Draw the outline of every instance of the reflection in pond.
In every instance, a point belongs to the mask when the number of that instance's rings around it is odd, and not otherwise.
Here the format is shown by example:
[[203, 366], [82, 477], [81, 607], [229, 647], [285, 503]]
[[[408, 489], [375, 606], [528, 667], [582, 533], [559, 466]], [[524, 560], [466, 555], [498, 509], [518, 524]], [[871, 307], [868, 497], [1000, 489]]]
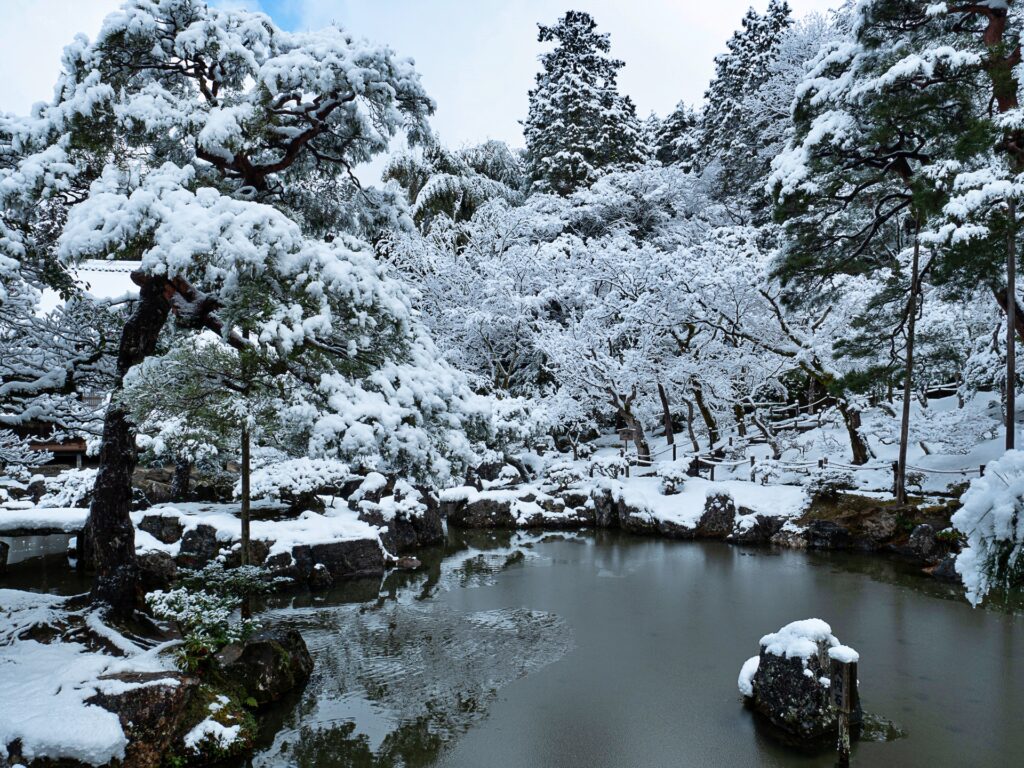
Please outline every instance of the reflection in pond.
[[795, 751], [758, 726], [736, 692], [736, 674], [763, 634], [798, 618], [821, 617], [862, 655], [858, 673], [865, 710], [878, 716], [854, 748], [854, 765], [999, 766], [1024, 749], [1018, 714], [1024, 709], [1024, 617], [1007, 610], [972, 609], [949, 586], [930, 581], [898, 561], [876, 555], [740, 549], [719, 543], [675, 542], [602, 532], [577, 535], [453, 534], [446, 547], [422, 555], [423, 570], [343, 585], [329, 592], [274, 599], [267, 620], [297, 626], [311, 645], [318, 666], [306, 691], [267, 714], [265, 742], [252, 762], [255, 766], [435, 766], [442, 768], [604, 768], [682, 765], [833, 766], [833, 751]]
[[572, 633], [565, 621], [554, 614], [518, 607], [463, 611], [426, 599], [440, 592], [492, 584], [497, 574], [534, 556], [528, 548], [532, 538], [515, 535], [516, 546], [510, 546], [511, 535], [474, 538], [472, 547], [460, 542], [453, 543], [455, 550], [428, 552], [424, 571], [392, 574], [384, 581], [362, 580], [324, 594], [290, 601], [287, 607], [270, 605], [266, 621], [286, 623], [301, 630], [316, 660], [315, 674], [301, 697], [286, 714], [272, 714], [263, 731], [281, 730], [253, 761], [252, 765], [341, 766], [416, 766], [433, 764], [444, 746], [482, 716], [500, 688], [560, 658], [572, 647]]

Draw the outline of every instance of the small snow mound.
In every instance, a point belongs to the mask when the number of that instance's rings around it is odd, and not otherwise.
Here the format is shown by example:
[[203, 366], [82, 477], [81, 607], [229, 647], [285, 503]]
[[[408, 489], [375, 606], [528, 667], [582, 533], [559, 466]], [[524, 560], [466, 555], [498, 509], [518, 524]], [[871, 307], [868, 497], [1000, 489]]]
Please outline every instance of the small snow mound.
[[738, 678], [738, 687], [741, 694], [745, 697], [753, 697], [753, 678], [759, 667], [759, 656], [753, 656], [743, 663]]
[[199, 751], [204, 743], [211, 740], [218, 749], [226, 749], [237, 740], [240, 732], [240, 725], [226, 726], [211, 718], [207, 718], [194, 727], [185, 737], [184, 742], [186, 748], [195, 752]]
[[800, 658], [805, 661], [818, 653], [818, 643], [824, 642], [833, 647], [840, 645], [838, 640], [832, 635], [830, 625], [816, 617], [792, 622], [774, 633], [767, 634], [761, 638], [760, 645], [766, 653], [787, 658]]
[[859, 653], [851, 647], [843, 645], [838, 645], [829, 649], [829, 655], [831, 659], [844, 663], [856, 663], [859, 659]]

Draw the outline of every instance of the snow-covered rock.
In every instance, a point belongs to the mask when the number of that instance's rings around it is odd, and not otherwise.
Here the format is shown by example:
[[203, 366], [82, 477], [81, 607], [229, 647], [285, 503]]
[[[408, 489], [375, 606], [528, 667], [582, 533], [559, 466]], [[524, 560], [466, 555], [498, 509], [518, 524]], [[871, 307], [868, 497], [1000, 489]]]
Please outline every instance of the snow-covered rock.
[[[837, 721], [837, 711], [830, 693], [834, 665], [859, 661], [857, 652], [839, 642], [826, 622], [816, 618], [793, 622], [761, 638], [759, 655], [749, 659], [742, 665], [737, 687], [747, 703], [791, 736], [808, 741], [834, 735]], [[852, 725], [859, 724], [862, 714], [855, 686], [852, 699], [854, 704], [850, 719]]]

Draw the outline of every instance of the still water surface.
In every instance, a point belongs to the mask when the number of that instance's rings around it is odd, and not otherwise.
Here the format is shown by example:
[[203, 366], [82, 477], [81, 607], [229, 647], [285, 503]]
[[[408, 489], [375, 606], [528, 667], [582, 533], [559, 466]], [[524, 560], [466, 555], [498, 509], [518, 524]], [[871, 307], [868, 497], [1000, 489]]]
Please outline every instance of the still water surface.
[[740, 549], [717, 543], [672, 542], [602, 533], [581, 535], [453, 534], [445, 548], [424, 556], [425, 571], [391, 575], [383, 582], [356, 582], [320, 595], [280, 598], [269, 606], [268, 623], [286, 622], [302, 631], [317, 660], [314, 675], [305, 691], [267, 715], [268, 738], [251, 764], [255, 766], [437, 766], [445, 768], [622, 768], [660, 766], [832, 766], [831, 753], [803, 754], [777, 744], [742, 706], [735, 682], [742, 661], [756, 653], [759, 637], [795, 619], [819, 617], [829, 621], [840, 640], [859, 649], [861, 694], [866, 711], [893, 721], [906, 735], [895, 740], [856, 744], [854, 766], [1019, 766], [1024, 764], [1024, 615], [972, 609], [951, 588], [920, 577], [899, 564], [876, 556]]

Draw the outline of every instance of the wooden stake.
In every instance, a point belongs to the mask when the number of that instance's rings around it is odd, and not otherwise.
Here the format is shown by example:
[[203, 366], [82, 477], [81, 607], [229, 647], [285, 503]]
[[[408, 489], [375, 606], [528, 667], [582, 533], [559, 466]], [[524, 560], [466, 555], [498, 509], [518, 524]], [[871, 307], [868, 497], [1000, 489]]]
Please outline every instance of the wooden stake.
[[831, 688], [832, 702], [837, 710], [838, 733], [837, 738], [837, 750], [838, 756], [837, 765], [841, 768], [848, 768], [850, 764], [851, 739], [850, 734], [850, 715], [858, 706], [857, 679], [857, 662], [845, 663], [832, 658], [831, 663]]

